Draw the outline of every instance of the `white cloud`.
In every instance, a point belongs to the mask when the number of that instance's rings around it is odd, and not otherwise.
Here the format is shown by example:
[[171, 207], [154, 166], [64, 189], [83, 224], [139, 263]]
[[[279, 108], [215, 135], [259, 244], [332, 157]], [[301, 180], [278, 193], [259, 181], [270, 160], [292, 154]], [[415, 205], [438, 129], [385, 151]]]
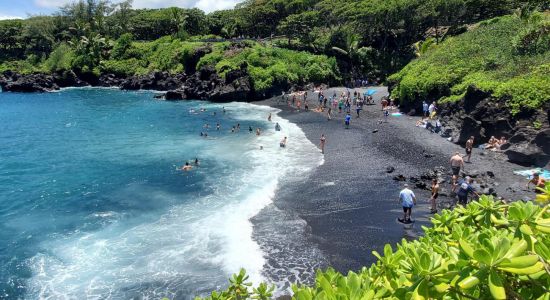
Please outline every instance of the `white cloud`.
[[[240, 0], [134, 0], [133, 5], [134, 8], [151, 8], [180, 7], [189, 8], [196, 7], [208, 13], [217, 10], [233, 8]], [[37, 6], [45, 8], [57, 8], [74, 1], [75, 0], [34, 0], [34, 2]], [[116, 0], [112, 2], [120, 2]]]
[[43, 8], [55, 8], [60, 7], [68, 3], [73, 2], [72, 0], [36, 0], [34, 1], [35, 5], [36, 5]]
[[229, 9], [234, 8], [235, 5], [241, 1], [233, 0], [199, 0], [196, 4], [195, 6], [200, 9], [208, 13], [213, 11], [225, 9]]
[[1, 15], [0, 15], [0, 20], [18, 19], [23, 19], [22, 17], [18, 16]]

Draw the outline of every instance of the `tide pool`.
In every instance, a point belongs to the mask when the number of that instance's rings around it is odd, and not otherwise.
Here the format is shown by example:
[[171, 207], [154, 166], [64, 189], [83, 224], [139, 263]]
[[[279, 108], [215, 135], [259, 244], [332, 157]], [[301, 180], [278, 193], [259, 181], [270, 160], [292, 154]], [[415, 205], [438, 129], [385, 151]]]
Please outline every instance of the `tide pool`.
[[[0, 94], [0, 298], [67, 299], [190, 298], [225, 286], [229, 275], [244, 266], [254, 282], [261, 281], [265, 256], [253, 239], [249, 219], [270, 203], [281, 178], [298, 178], [322, 163], [322, 157], [297, 126], [276, 116], [276, 109], [243, 103], [215, 104], [200, 101], [168, 102], [153, 100], [153, 92], [127, 92], [111, 89], [82, 88], [44, 94]], [[188, 173], [177, 169], [187, 161], [191, 162], [200, 159], [200, 165]], [[289, 139], [288, 148], [279, 148], [279, 142], [286, 135]], [[263, 129], [261, 137], [247, 131], [249, 127]], [[281, 123], [282, 131], [274, 131], [275, 122]], [[232, 133], [231, 127], [240, 124], [240, 131]], [[273, 113], [273, 122], [266, 121], [269, 113]], [[207, 132], [209, 137], [201, 137], [199, 132]], [[218, 121], [222, 129], [216, 130]]]

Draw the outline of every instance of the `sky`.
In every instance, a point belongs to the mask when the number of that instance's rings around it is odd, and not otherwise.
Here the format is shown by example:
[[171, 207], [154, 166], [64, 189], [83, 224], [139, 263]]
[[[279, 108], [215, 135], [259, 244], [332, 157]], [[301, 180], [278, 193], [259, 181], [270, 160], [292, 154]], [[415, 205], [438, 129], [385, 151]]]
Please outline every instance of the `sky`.
[[[0, 0], [0, 19], [25, 18], [30, 15], [45, 14], [50, 14], [56, 11], [58, 7], [75, 0]], [[242, 0], [133, 0], [133, 8], [158, 8], [175, 6], [180, 7], [191, 8], [195, 7], [201, 9], [207, 13], [213, 11], [223, 9], [229, 9], [234, 7], [236, 3], [240, 2]], [[112, 2], [118, 2], [121, 0], [112, 0]]]

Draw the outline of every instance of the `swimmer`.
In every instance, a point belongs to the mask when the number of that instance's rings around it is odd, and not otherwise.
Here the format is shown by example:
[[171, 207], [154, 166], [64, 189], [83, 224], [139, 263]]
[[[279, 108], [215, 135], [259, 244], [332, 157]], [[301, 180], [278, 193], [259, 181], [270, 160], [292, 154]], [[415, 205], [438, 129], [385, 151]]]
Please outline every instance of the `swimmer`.
[[199, 166], [200, 164], [200, 162], [198, 158], [195, 158], [194, 164], [196, 165], [194, 166]]
[[260, 128], [257, 128], [256, 131], [256, 135], [259, 136], [261, 135], [261, 131]]
[[272, 119], [272, 115], [270, 112], [267, 119], [270, 123]]
[[287, 147], [286, 146], [287, 141], [287, 137], [285, 137], [281, 140], [280, 145], [280, 147], [283, 148]]
[[278, 122], [277, 122], [275, 126], [275, 130], [277, 131], [281, 131], [281, 127]]
[[189, 171], [193, 168], [192, 167], [189, 163], [190, 162], [186, 162], [185, 164], [181, 169], [184, 171]]
[[249, 133], [252, 133], [253, 131], [253, 129], [250, 125], [249, 127]]
[[239, 131], [240, 131], [240, 123], [237, 123], [236, 130]]
[[220, 123], [217, 123], [216, 128], [217, 131], [221, 130], [220, 129]]
[[263, 146], [261, 144], [260, 146], [260, 150], [263, 150]]
[[225, 115], [226, 112], [225, 107], [222, 107], [223, 112]]
[[235, 126], [233, 126], [231, 130], [232, 133], [236, 132], [235, 131]]

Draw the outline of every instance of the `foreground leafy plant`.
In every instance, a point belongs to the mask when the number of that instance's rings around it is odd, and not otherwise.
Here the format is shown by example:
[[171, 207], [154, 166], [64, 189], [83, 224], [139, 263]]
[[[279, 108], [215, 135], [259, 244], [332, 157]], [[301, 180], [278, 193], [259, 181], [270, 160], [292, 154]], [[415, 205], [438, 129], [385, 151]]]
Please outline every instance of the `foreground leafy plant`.
[[[410, 242], [403, 240], [394, 251], [390, 245], [385, 246], [383, 256], [374, 250], [373, 254], [379, 259], [373, 266], [363, 268], [357, 273], [350, 271], [346, 276], [331, 269], [318, 271], [314, 286], [296, 285], [292, 287], [294, 300], [326, 299], [541, 299], [550, 300], [550, 203], [538, 204], [519, 202], [507, 204], [484, 195], [479, 201], [451, 211], [446, 210], [432, 218], [432, 228], [423, 227], [426, 235], [417, 240]], [[250, 290], [250, 286], [244, 283], [248, 278], [242, 269], [238, 275], [234, 275], [227, 290], [220, 293], [214, 292], [208, 299], [242, 299], [246, 298], [265, 299], [272, 297], [272, 290], [263, 284], [257, 289]], [[539, 198], [549, 200], [550, 183]]]

